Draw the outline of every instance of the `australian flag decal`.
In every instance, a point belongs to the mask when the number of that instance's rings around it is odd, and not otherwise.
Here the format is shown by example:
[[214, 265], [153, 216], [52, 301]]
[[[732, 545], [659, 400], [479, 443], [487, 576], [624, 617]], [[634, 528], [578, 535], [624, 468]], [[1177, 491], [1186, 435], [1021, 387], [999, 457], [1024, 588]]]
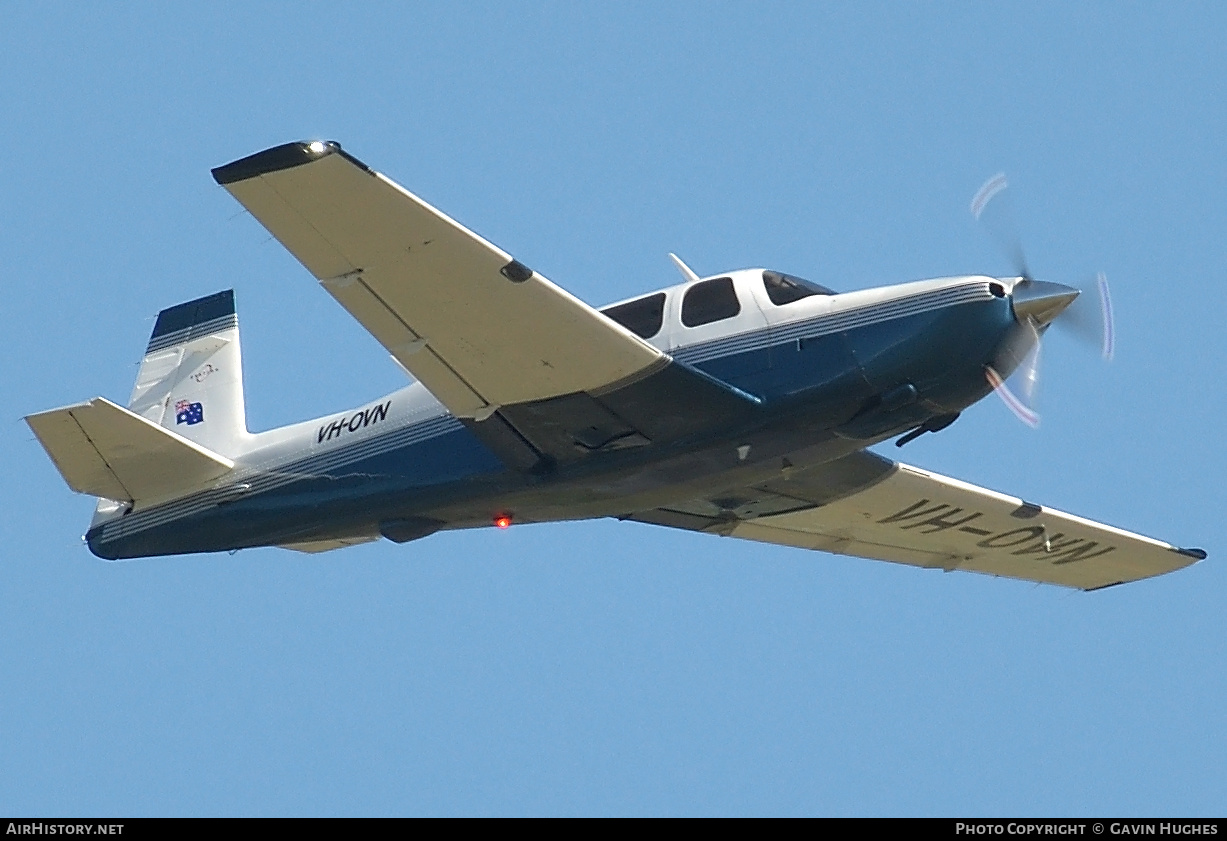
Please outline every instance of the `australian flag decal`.
[[192, 425], [203, 422], [203, 406], [201, 402], [190, 403], [186, 400], [182, 400], [177, 402], [175, 406], [176, 414], [176, 425], [183, 424]]

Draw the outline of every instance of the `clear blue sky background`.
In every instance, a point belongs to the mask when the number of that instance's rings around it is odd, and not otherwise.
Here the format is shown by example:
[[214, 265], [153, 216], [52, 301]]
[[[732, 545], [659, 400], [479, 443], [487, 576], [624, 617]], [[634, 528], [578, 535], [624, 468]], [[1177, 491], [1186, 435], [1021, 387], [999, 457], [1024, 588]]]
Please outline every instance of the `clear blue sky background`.
[[[1227, 796], [1223, 396], [1227, 83], [1223, 4], [807, 4], [429, 5], [0, 5], [0, 265], [8, 352], [0, 376], [8, 432], [0, 438], [0, 813], [42, 815], [539, 814], [1223, 815]], [[341, 409], [404, 384], [386, 355], [209, 176], [209, 168], [280, 142], [331, 138], [594, 305], [677, 282], [665, 253], [675, 250], [702, 273], [763, 264], [845, 289], [1011, 267], [968, 215], [969, 197], [987, 176], [1004, 169], [1032, 269], [1044, 278], [1079, 283], [1103, 269], [1114, 285], [1120, 344], [1112, 366], [1055, 332], [1045, 344], [1042, 428], [1030, 432], [992, 398], [902, 452], [910, 463], [1209, 552], [1209, 561], [1164, 578], [1088, 594], [609, 522], [484, 530], [308, 557], [276, 549], [106, 565], [79, 543], [93, 503], [70, 493], [19, 417], [98, 394], [124, 402], [158, 309], [234, 286], [242, 323], [250, 426], [259, 430]]]

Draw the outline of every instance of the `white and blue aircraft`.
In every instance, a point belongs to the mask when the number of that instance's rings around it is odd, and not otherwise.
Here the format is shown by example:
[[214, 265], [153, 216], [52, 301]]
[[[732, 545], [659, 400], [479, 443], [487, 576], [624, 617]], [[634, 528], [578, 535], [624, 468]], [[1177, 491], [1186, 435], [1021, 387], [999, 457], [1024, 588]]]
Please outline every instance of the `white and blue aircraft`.
[[270, 546], [317, 553], [383, 538], [400, 543], [452, 529], [608, 517], [943, 570], [964, 570], [1091, 590], [1171, 572], [1206, 557], [1203, 550], [1181, 548], [883, 458], [865, 448], [899, 435], [899, 443], [946, 427], [996, 386], [1025, 420], [1035, 418], [1002, 380], [1028, 363], [1042, 333], [1077, 296], [1078, 290], [1028, 277], [955, 276], [840, 294], [781, 272], [752, 268], [701, 278], [674, 257], [686, 282], [597, 311], [331, 143], [318, 141], [278, 146], [215, 169], [213, 175], [417, 381], [352, 411], [255, 434], [246, 427], [238, 326], [233, 291], [225, 291], [161, 311], [126, 408], [101, 397], [25, 418], [72, 490], [101, 498], [85, 539], [94, 555], [110, 560]]

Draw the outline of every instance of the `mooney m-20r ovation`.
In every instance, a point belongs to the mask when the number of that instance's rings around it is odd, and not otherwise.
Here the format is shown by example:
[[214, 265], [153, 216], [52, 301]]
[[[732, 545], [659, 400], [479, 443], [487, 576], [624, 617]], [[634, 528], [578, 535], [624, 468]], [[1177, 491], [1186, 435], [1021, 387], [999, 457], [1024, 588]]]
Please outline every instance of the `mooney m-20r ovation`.
[[[598, 310], [591, 307], [331, 143], [284, 144], [217, 168], [212, 174], [416, 380], [403, 389], [346, 412], [255, 434], [246, 427], [238, 328], [233, 291], [224, 291], [161, 311], [126, 408], [101, 397], [26, 418], [71, 489], [100, 498], [85, 540], [98, 557], [116, 559], [273, 546], [316, 553], [383, 538], [399, 543], [454, 529], [607, 517], [944, 570], [965, 570], [1090, 590], [1174, 571], [1206, 556], [1201, 550], [1181, 548], [893, 461], [865, 449], [895, 436], [899, 444], [950, 425], [962, 411], [996, 389], [1025, 421], [1035, 422], [1023, 388], [1010, 389], [1006, 377], [1032, 378], [1039, 337], [1075, 300], [1079, 290], [1029, 277], [959, 276], [841, 293], [781, 272], [752, 268], [701, 278], [675, 257], [685, 282]], [[1111, 324], [1106, 285], [1099, 283], [1105, 349], [1111, 349]], [[972, 204], [976, 214], [1005, 183], [992, 180]]]

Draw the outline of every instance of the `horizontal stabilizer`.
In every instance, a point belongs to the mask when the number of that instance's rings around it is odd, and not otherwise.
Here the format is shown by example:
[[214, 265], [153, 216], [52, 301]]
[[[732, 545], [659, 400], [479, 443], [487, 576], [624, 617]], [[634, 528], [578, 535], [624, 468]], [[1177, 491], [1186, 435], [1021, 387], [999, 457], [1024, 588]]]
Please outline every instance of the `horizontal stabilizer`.
[[70, 487], [75, 491], [118, 501], [154, 501], [172, 498], [195, 489], [231, 470], [234, 462], [99, 396], [84, 403], [26, 416], [26, 420]]

